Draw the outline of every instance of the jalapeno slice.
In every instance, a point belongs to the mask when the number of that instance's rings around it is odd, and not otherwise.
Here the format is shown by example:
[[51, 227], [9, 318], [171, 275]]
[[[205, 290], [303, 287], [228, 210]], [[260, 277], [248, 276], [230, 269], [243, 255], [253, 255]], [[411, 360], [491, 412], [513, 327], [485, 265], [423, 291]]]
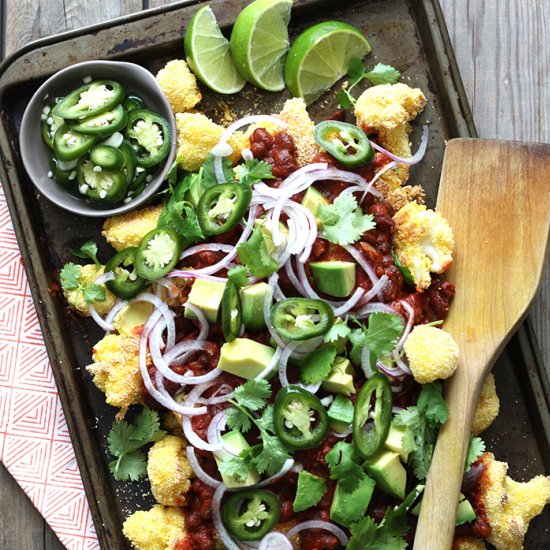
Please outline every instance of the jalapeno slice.
[[73, 178], [70, 177], [74, 170], [64, 170], [60, 168], [58, 160], [53, 157], [49, 157], [49, 167], [52, 174], [53, 179], [60, 185], [67, 188], [71, 187], [75, 181], [76, 175], [76, 171], [73, 175]]
[[281, 389], [277, 395], [275, 402], [274, 415], [274, 427], [279, 438], [286, 447], [293, 450], [311, 449], [319, 445], [326, 436], [329, 429], [329, 421], [326, 411], [318, 397], [306, 390], [296, 385], [290, 385]]
[[272, 307], [270, 317], [273, 328], [284, 338], [297, 341], [304, 340], [325, 334], [332, 326], [334, 322], [334, 313], [330, 305], [322, 300], [318, 300], [303, 298], [289, 298], [280, 301]]
[[127, 189], [127, 185], [125, 177], [121, 171], [109, 170], [98, 170], [87, 156], [80, 159], [77, 168], [77, 177], [80, 193], [85, 195], [94, 202], [113, 203], [120, 201], [125, 196]]
[[65, 161], [69, 161], [77, 159], [89, 151], [94, 144], [96, 140], [94, 136], [82, 134], [74, 130], [66, 124], [62, 124], [56, 131], [53, 140], [53, 146], [56, 157], [60, 160]]
[[108, 261], [105, 268], [105, 272], [113, 272], [115, 275], [115, 279], [106, 283], [107, 288], [116, 296], [124, 299], [131, 298], [138, 294], [144, 286], [146, 281], [135, 273], [135, 255], [138, 247], [130, 247], [120, 251]]
[[97, 80], [85, 84], [72, 92], [56, 104], [53, 110], [54, 114], [62, 118], [70, 120], [76, 120], [91, 117], [112, 109], [122, 102], [125, 96], [125, 90], [121, 84], [113, 80]]
[[121, 105], [117, 105], [114, 109], [97, 114], [80, 121], [76, 124], [70, 126], [76, 131], [84, 134], [88, 134], [100, 137], [106, 137], [120, 130], [126, 126], [128, 118], [126, 110]]
[[250, 187], [231, 183], [226, 183], [213, 186], [206, 190], [200, 198], [197, 208], [197, 215], [200, 226], [204, 233], [208, 235], [217, 235], [228, 231], [238, 224], [249, 205], [252, 197], [252, 193]]
[[247, 541], [260, 540], [274, 527], [280, 518], [281, 508], [278, 496], [267, 490], [249, 490], [235, 493], [228, 498], [222, 507], [221, 515], [224, 526], [236, 539]]
[[392, 392], [390, 383], [384, 375], [376, 373], [363, 385], [356, 400], [353, 423], [353, 443], [362, 457], [366, 459], [372, 458], [384, 445], [390, 428], [392, 413]]
[[61, 118], [56, 116], [50, 111], [45, 120], [42, 121], [41, 126], [41, 134], [44, 142], [49, 148], [53, 150], [53, 139], [55, 134], [57, 130], [64, 122]]
[[90, 154], [90, 159], [95, 166], [99, 166], [103, 169], [112, 170], [110, 169], [120, 170], [125, 164], [125, 157], [121, 151], [113, 146], [105, 145], [99, 145], [91, 149]]
[[237, 285], [232, 282], [228, 282], [225, 287], [221, 302], [221, 321], [223, 334], [227, 342], [233, 341], [239, 334], [242, 324], [242, 310], [239, 289]]
[[170, 151], [171, 137], [170, 129], [167, 122], [162, 116], [145, 109], [137, 109], [132, 111], [128, 114], [127, 131], [127, 136], [130, 140], [133, 146], [135, 143], [138, 147], [137, 156], [138, 164], [143, 167], [148, 168], [152, 167], [158, 164], [167, 157]]
[[179, 259], [181, 251], [180, 240], [177, 234], [172, 229], [161, 227], [153, 230], [143, 237], [139, 245], [135, 255], [135, 270], [138, 276], [148, 280], [154, 280], [164, 276], [175, 266]]
[[137, 162], [137, 158], [135, 152], [127, 140], [123, 140], [119, 148], [120, 151], [124, 157], [124, 164], [123, 171], [126, 177], [127, 185], [128, 183], [130, 189], [136, 175]]
[[345, 166], [353, 168], [370, 163], [374, 157], [374, 151], [366, 134], [359, 128], [351, 124], [338, 121], [329, 121], [322, 122], [316, 126], [314, 134], [315, 141], [338, 161]]
[[139, 96], [135, 95], [128, 95], [121, 104], [128, 112], [137, 109], [143, 109], [146, 107], [144, 102]]

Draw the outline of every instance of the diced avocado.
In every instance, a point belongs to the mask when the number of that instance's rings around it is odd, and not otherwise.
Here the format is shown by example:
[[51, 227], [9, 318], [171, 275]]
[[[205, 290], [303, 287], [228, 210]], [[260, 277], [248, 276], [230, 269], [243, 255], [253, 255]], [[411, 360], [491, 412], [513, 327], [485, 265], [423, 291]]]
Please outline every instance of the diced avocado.
[[346, 395], [348, 396], [355, 392], [355, 388], [353, 382], [353, 378], [354, 370], [349, 360], [343, 357], [337, 356], [332, 367], [329, 377], [322, 383], [322, 387], [327, 391]]
[[356, 276], [356, 267], [355, 263], [343, 261], [325, 261], [323, 262], [311, 262], [310, 266], [315, 284], [319, 291], [331, 296], [343, 298], [348, 297], [355, 286]]
[[[471, 522], [477, 517], [474, 510], [470, 503], [462, 493], [461, 492], [458, 505], [457, 507], [456, 522], [456, 526]], [[421, 508], [422, 500], [410, 511], [412, 515], [419, 516]]]
[[117, 314], [113, 322], [113, 324], [118, 332], [122, 334], [130, 334], [135, 327], [143, 325], [151, 314], [153, 310], [153, 306], [151, 303], [142, 301], [132, 301]]
[[314, 506], [320, 501], [327, 490], [327, 483], [325, 479], [312, 474], [305, 470], [299, 471], [298, 478], [297, 489], [293, 505], [294, 512], [299, 512]]
[[347, 429], [353, 421], [354, 409], [352, 402], [346, 397], [342, 395], [337, 395], [335, 399], [331, 404], [327, 412], [331, 429], [339, 433], [343, 432]]
[[[217, 317], [226, 283], [205, 280], [199, 279], [195, 279], [188, 297], [188, 303], [193, 305], [200, 309], [211, 324], [215, 324]], [[196, 319], [195, 314], [189, 309], [185, 309], [185, 318]]]
[[399, 454], [402, 462], [406, 463], [408, 459], [409, 453], [403, 449], [403, 442], [402, 442], [405, 431], [405, 428], [401, 426], [397, 426], [393, 421], [390, 426], [390, 429], [386, 440], [384, 446], [389, 449]]
[[312, 212], [316, 219], [318, 228], [322, 230], [322, 224], [317, 217], [317, 210], [321, 204], [328, 205], [330, 204], [329, 200], [321, 193], [315, 188], [310, 186], [307, 190], [302, 200], [302, 205]]
[[[268, 252], [271, 256], [277, 247], [274, 245], [272, 237], [272, 232], [267, 226], [262, 218], [258, 218], [255, 222], [255, 227], [260, 226]], [[283, 244], [285, 244], [288, 233], [288, 229], [283, 223], [279, 222], [279, 231], [283, 238]]]
[[[238, 431], [234, 430], [227, 433], [222, 436], [225, 445], [229, 452], [223, 449], [214, 453], [215, 460], [218, 466], [225, 460], [232, 458], [230, 452], [237, 455], [244, 450], [250, 448], [250, 446], [242, 434]], [[260, 477], [257, 471], [252, 467], [250, 467], [246, 479], [242, 480], [234, 476], [229, 476], [223, 473], [220, 473], [225, 484], [228, 488], [245, 487], [253, 485], [259, 482]]]
[[265, 320], [263, 310], [264, 301], [266, 294], [269, 290], [269, 285], [264, 282], [258, 283], [241, 288], [240, 293], [242, 316], [243, 321], [247, 329], [257, 330], [265, 327]]
[[273, 348], [247, 338], [237, 338], [231, 342], [227, 342], [222, 345], [219, 359], [218, 368], [224, 371], [246, 379], [253, 379], [265, 369], [270, 363], [275, 352]]
[[339, 480], [337, 483], [330, 511], [330, 518], [344, 526], [348, 526], [353, 522], [359, 520], [365, 513], [371, 500], [372, 494], [376, 484], [375, 480], [366, 475], [358, 484], [357, 488], [351, 493], [345, 490]]
[[383, 450], [373, 459], [364, 463], [365, 470], [375, 479], [380, 489], [389, 494], [404, 500], [407, 476], [406, 471], [400, 461], [399, 454], [388, 450]]

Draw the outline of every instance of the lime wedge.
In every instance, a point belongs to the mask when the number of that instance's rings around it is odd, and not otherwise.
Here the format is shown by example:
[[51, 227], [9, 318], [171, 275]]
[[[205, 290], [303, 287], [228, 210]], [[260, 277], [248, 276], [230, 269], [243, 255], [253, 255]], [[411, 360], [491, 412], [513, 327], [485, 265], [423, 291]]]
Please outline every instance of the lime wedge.
[[256, 0], [244, 8], [236, 19], [230, 39], [230, 48], [237, 69], [246, 80], [258, 87], [270, 91], [281, 91], [285, 86], [283, 74], [284, 58], [289, 46], [288, 31], [288, 26], [292, 4], [292, 0]]
[[224, 94], [231, 94], [239, 92], [244, 86], [246, 82], [240, 75], [235, 67], [230, 53], [229, 42], [223, 35], [217, 23], [216, 18], [211, 8], [207, 5], [198, 10], [193, 17], [186, 31], [184, 38], [184, 45], [187, 63], [196, 76], [207, 86], [217, 92]]
[[298, 36], [288, 52], [285, 65], [285, 79], [287, 87], [294, 96], [303, 98], [308, 105], [316, 100], [328, 89], [342, 77], [346, 74], [351, 60], [355, 58], [362, 58], [371, 51], [370, 44], [360, 31], [351, 25], [336, 21], [327, 21], [312, 26]]

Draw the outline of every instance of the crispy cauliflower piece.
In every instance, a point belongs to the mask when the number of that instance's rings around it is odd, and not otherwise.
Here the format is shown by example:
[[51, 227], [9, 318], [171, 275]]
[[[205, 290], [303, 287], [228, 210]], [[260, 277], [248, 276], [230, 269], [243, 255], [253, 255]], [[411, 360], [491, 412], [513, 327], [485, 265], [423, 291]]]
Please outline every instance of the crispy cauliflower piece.
[[480, 398], [475, 411], [473, 420], [472, 431], [474, 435], [477, 435], [485, 430], [490, 426], [497, 416], [499, 412], [500, 402], [496, 391], [495, 380], [493, 374], [489, 374], [482, 388]]
[[148, 233], [157, 227], [159, 217], [162, 210], [162, 204], [154, 206], [150, 206], [123, 214], [117, 215], [110, 218], [105, 221], [102, 234], [109, 244], [110, 244], [118, 251], [128, 247], [134, 247], [138, 246], [142, 238]]
[[454, 239], [452, 231], [447, 221], [438, 213], [415, 202], [411, 202], [399, 210], [393, 217], [395, 224], [393, 232], [393, 241], [396, 254], [402, 264], [410, 270], [417, 289], [420, 293], [429, 287], [431, 282], [431, 273], [442, 273], [449, 268], [452, 262], [452, 255], [454, 244]]
[[449, 333], [436, 327], [427, 325], [419, 325], [414, 328], [405, 341], [404, 348], [414, 379], [421, 384], [429, 383], [439, 379], [449, 378], [455, 372], [458, 362], [459, 351], [457, 343]]
[[[68, 290], [63, 289], [64, 295], [71, 308], [83, 317], [90, 317], [89, 305], [86, 301], [83, 293], [80, 289]], [[81, 276], [80, 281], [84, 288], [93, 283], [95, 279], [104, 273], [104, 265], [98, 269], [94, 264], [81, 265]], [[112, 293], [105, 289], [105, 301], [94, 301], [93, 305], [97, 312], [101, 315], [108, 313], [112, 308], [115, 302], [116, 298]]]
[[98, 388], [105, 393], [107, 403], [113, 406], [121, 408], [122, 417], [129, 405], [141, 403], [143, 398], [143, 384], [139, 366], [139, 336], [140, 330], [136, 329], [132, 334], [108, 334], [94, 346], [92, 356], [94, 363], [86, 368], [93, 375], [93, 381]]
[[123, 533], [130, 541], [133, 547], [137, 550], [175, 550], [181, 543], [187, 534], [185, 527], [185, 519], [183, 510], [176, 507], [167, 507], [160, 505], [155, 505], [148, 511], [138, 511], [126, 519], [123, 525]]
[[[411, 146], [409, 138], [412, 129], [409, 123], [407, 122], [392, 129], [381, 128], [378, 132], [378, 140], [381, 146], [390, 151], [394, 154], [404, 158], [411, 157]], [[376, 187], [386, 196], [388, 196], [405, 185], [409, 178], [410, 168], [407, 164], [398, 163], [395, 167], [383, 173], [376, 182]]]
[[197, 84], [197, 80], [184, 60], [172, 60], [167, 63], [165, 67], [158, 72], [156, 78], [171, 106], [174, 113], [190, 111], [200, 102], [202, 96]]
[[[208, 154], [218, 142], [223, 132], [224, 128], [202, 114], [198, 113], [176, 113], [176, 123], [178, 138], [178, 149], [177, 156], [180, 167], [189, 171], [198, 171], [205, 161]], [[242, 149], [248, 146], [249, 142], [242, 132], [234, 132], [228, 141], [233, 150], [229, 158], [233, 163], [240, 159]]]
[[453, 543], [452, 550], [485, 550], [486, 546], [483, 540], [471, 537], [455, 537]]
[[168, 435], [153, 445], [149, 452], [147, 469], [153, 495], [159, 503], [168, 506], [183, 506], [186, 502], [186, 494], [190, 486], [190, 478], [194, 477], [192, 469], [186, 457], [185, 447], [187, 443], [183, 437]]
[[523, 542], [531, 519], [541, 513], [545, 505], [550, 502], [550, 477], [539, 475], [525, 483], [516, 482], [507, 476], [508, 467], [506, 463], [496, 461], [491, 453], [485, 453], [481, 459], [486, 468], [481, 481], [481, 499], [484, 503], [489, 523], [491, 527], [491, 535], [486, 539], [498, 550], [522, 550]]
[[394, 129], [416, 118], [423, 109], [426, 103], [426, 98], [421, 90], [402, 83], [395, 84], [384, 84], [371, 87], [364, 91], [358, 99], [355, 108], [355, 114], [359, 124], [371, 131], [378, 131], [383, 128], [389, 130]]

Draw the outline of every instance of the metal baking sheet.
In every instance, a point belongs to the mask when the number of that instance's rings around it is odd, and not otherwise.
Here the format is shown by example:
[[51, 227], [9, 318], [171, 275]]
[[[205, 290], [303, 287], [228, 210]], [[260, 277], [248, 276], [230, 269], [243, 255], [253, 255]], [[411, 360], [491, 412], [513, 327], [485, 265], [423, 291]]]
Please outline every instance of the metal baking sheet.
[[[13, 219], [25, 267], [77, 457], [101, 547], [108, 550], [128, 548], [121, 531], [122, 519], [137, 509], [147, 509], [153, 502], [147, 483], [127, 484], [115, 482], [107, 470], [106, 437], [116, 411], [105, 404], [103, 394], [95, 388], [84, 368], [91, 360], [91, 348], [103, 335], [92, 321], [80, 318], [69, 311], [57, 289], [58, 270], [68, 259], [68, 250], [85, 240], [98, 238], [103, 221], [74, 216], [56, 207], [37, 194], [21, 163], [18, 139], [21, 117], [31, 95], [48, 76], [70, 64], [91, 59], [115, 59], [136, 62], [155, 72], [171, 59], [183, 57], [182, 35], [199, 2], [186, 1], [34, 42], [12, 54], [0, 67], [0, 175]], [[420, 120], [430, 124], [430, 140], [426, 160], [412, 170], [412, 180], [426, 187], [429, 204], [434, 205], [446, 139], [457, 137], [476, 136], [475, 129], [440, 8], [437, 0], [340, 0], [336, 9], [330, 0], [296, 0], [290, 28], [292, 37], [311, 24], [328, 19], [344, 20], [362, 29], [374, 48], [368, 59], [371, 64], [380, 61], [395, 65], [403, 73], [403, 82], [420, 87], [427, 95], [428, 105]], [[485, 435], [489, 447], [500, 459], [509, 461], [514, 477], [524, 479], [550, 469], [548, 383], [530, 327], [525, 325], [512, 340], [500, 360], [496, 371], [497, 385], [502, 403], [502, 412], [495, 424]], [[202, 109], [217, 120], [226, 108], [237, 114], [276, 112], [288, 97], [288, 93], [271, 94], [248, 87], [236, 97], [221, 97], [203, 89]], [[229, 31], [232, 23], [247, 1], [241, 0], [215, 0], [210, 2], [224, 31]], [[550, 514], [548, 510], [531, 525], [525, 548], [540, 548], [549, 537], [545, 527], [550, 524]], [[336, 108], [333, 93], [329, 93], [310, 108], [313, 118], [319, 120]], [[100, 258], [109, 258], [109, 246], [100, 248]], [[416, 130], [412, 141], [419, 138]]]

